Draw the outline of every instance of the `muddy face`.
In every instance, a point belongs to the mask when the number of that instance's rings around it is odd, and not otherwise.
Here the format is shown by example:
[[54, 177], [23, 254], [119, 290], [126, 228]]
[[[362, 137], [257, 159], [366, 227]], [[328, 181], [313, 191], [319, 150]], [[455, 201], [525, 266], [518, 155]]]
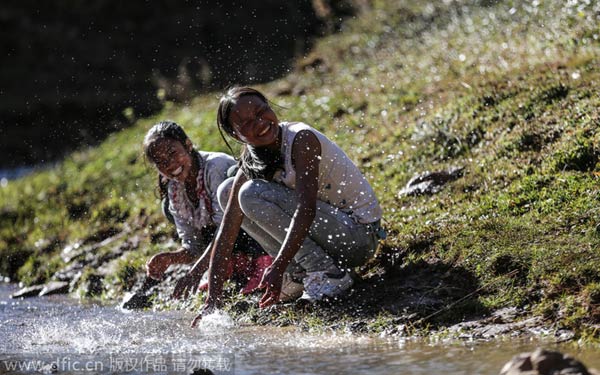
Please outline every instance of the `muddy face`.
[[241, 97], [233, 107], [230, 114], [229, 119], [233, 129], [235, 138], [243, 142], [253, 146], [258, 147], [274, 144], [277, 140], [280, 130], [277, 116], [266, 102], [257, 96], [253, 95], [247, 95]]
[[192, 154], [189, 149], [180, 142], [172, 139], [165, 139], [167, 138], [156, 141], [151, 150], [152, 160], [159, 171], [162, 175], [169, 179], [173, 179], [183, 183], [189, 177], [192, 166]]

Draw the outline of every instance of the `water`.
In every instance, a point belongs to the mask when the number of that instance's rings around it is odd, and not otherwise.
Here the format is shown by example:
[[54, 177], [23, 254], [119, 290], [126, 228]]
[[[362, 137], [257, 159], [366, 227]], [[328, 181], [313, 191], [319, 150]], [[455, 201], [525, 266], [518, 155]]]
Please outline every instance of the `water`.
[[[123, 311], [116, 307], [85, 303], [63, 296], [53, 296], [21, 300], [10, 300], [7, 296], [16, 289], [13, 285], [0, 283], [0, 374], [16, 373], [5, 368], [7, 363], [33, 363], [41, 358], [46, 364], [53, 363], [61, 370], [55, 373], [68, 374], [122, 373], [117, 369], [131, 369], [130, 374], [188, 374], [191, 367], [209, 367], [217, 374], [402, 374], [498, 374], [503, 364], [515, 354], [532, 350], [541, 344], [537, 341], [453, 342], [434, 343], [417, 340], [386, 339], [364, 336], [337, 334], [310, 334], [291, 328], [270, 328], [238, 325], [225, 315], [208, 316], [196, 330], [188, 328], [193, 314], [176, 311], [168, 312], [135, 312]], [[599, 351], [563, 347], [558, 349], [571, 353], [589, 366], [600, 368]], [[96, 365], [96, 370], [76, 372], [83, 365]], [[130, 360], [129, 368], [123, 365], [125, 360]], [[557, 349], [557, 345], [544, 345], [548, 348]], [[41, 373], [37, 371], [21, 371], [21, 373]]]
[[5, 168], [0, 168], [0, 180], [5, 181], [17, 179], [25, 176], [35, 170], [35, 168], [31, 166], [26, 166], [22, 167], [19, 167], [7, 169]]

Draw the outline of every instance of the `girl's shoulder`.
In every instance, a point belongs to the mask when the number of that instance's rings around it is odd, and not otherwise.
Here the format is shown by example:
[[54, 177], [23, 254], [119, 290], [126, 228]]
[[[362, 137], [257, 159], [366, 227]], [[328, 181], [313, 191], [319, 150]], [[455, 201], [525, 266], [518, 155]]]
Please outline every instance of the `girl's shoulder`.
[[200, 151], [203, 160], [203, 164], [207, 170], [214, 169], [219, 169], [228, 168], [236, 163], [235, 159], [231, 156], [225, 153], [221, 152], [208, 152]]
[[294, 142], [297, 134], [302, 131], [307, 130], [315, 133], [319, 133], [313, 128], [308, 124], [301, 122], [282, 122], [281, 125], [282, 125], [284, 142], [290, 144]]
[[329, 138], [318, 130], [307, 124], [302, 122], [286, 122], [284, 126], [284, 138], [286, 143], [290, 145], [295, 142], [296, 136], [299, 133], [306, 130], [312, 132], [317, 138], [321, 143], [326, 142], [332, 142]]
[[289, 131], [298, 132], [305, 129], [310, 129], [315, 130], [311, 126], [305, 123], [301, 122], [281, 122], [282, 127], [288, 130]]
[[219, 152], [205, 152], [204, 163], [203, 161], [204, 169], [204, 176], [205, 178], [204, 183], [210, 192], [216, 193], [218, 187], [228, 176], [228, 171], [237, 163], [233, 157], [225, 153]]

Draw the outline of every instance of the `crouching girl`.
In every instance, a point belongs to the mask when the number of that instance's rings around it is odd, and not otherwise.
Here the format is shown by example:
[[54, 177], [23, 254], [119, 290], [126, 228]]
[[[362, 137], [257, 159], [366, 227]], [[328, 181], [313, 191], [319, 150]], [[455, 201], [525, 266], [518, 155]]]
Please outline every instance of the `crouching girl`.
[[249, 87], [232, 88], [220, 100], [217, 120], [219, 128], [244, 146], [241, 158], [241, 168], [230, 182], [221, 186], [220, 202], [225, 208], [223, 220], [215, 239], [209, 271], [209, 293], [202, 312], [195, 318], [193, 325], [206, 313], [219, 306], [224, 279], [218, 271], [231, 253], [238, 231], [242, 228], [262, 245], [275, 260], [265, 272], [259, 287], [266, 289], [258, 305], [264, 307], [280, 300], [282, 287], [290, 294], [293, 289], [290, 285], [296, 285], [303, 298], [312, 301], [343, 294], [351, 288], [353, 281], [349, 273], [350, 268], [362, 265], [374, 254], [379, 240], [385, 235], [380, 226], [382, 211], [372, 188], [358, 168], [338, 146], [321, 133], [301, 122], [280, 122], [263, 94]]
[[[147, 159], [151, 161], [159, 171], [158, 182], [159, 191], [164, 203], [163, 209], [176, 225], [177, 232], [182, 241], [180, 250], [160, 253], [151, 258], [147, 264], [147, 275], [154, 279], [161, 279], [170, 265], [195, 262], [192, 274], [200, 277], [190, 277], [186, 275], [178, 284], [198, 286], [202, 274], [208, 269], [210, 246], [217, 227], [222, 221], [223, 213], [219, 205], [217, 195], [218, 188], [227, 178], [228, 169], [235, 165], [234, 159], [229, 155], [218, 152], [207, 152], [195, 150], [190, 139], [178, 124], [166, 120], [153, 126], [148, 132], [144, 140], [144, 151]], [[264, 267], [260, 267], [265, 261], [265, 255], [260, 246], [244, 233], [236, 236], [235, 256], [222, 263], [218, 273], [226, 279], [235, 271], [249, 279], [244, 292], [249, 292], [257, 286]], [[181, 289], [176, 286], [174, 296], [179, 298]], [[187, 289], [183, 295], [186, 296], [192, 289]]]

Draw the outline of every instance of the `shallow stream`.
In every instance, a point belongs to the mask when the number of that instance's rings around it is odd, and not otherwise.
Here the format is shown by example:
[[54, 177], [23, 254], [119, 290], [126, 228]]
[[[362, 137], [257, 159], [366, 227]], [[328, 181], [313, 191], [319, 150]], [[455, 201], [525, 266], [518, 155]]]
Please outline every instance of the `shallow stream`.
[[420, 374], [498, 374], [504, 363], [517, 353], [531, 351], [539, 346], [571, 353], [590, 367], [600, 368], [600, 349], [559, 346], [534, 340], [504, 340], [489, 342], [458, 341], [438, 342], [410, 339], [386, 338], [339, 334], [311, 334], [291, 328], [270, 328], [251, 326], [240, 326], [225, 315], [208, 316], [197, 329], [189, 329], [189, 323], [193, 314], [181, 312], [123, 311], [117, 307], [86, 303], [64, 296], [51, 296], [29, 299], [12, 300], [8, 296], [17, 289], [14, 285], [0, 284], [0, 374], [29, 373], [86, 374], [113, 374], [117, 373], [140, 374], [189, 374], [193, 368], [209, 368], [216, 374]]

